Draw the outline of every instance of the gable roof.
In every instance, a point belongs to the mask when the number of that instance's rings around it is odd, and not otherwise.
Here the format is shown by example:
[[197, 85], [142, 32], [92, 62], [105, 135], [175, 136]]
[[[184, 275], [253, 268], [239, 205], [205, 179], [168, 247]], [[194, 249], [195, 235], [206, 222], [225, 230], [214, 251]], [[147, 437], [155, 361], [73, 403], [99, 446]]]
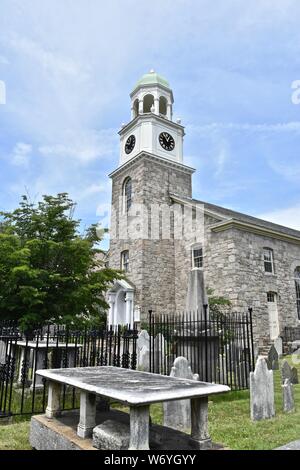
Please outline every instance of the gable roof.
[[170, 197], [175, 200], [178, 199], [197, 205], [203, 205], [205, 212], [209, 213], [217, 218], [220, 217], [220, 224], [218, 224], [219, 228], [221, 226], [223, 221], [227, 226], [229, 221], [242, 223], [246, 225], [253, 226], [270, 231], [276, 232], [291, 237], [300, 238], [300, 231], [284, 226], [277, 224], [252, 216], [229, 209], [213, 204], [203, 201], [190, 198], [183, 197], [175, 194], [170, 194]]

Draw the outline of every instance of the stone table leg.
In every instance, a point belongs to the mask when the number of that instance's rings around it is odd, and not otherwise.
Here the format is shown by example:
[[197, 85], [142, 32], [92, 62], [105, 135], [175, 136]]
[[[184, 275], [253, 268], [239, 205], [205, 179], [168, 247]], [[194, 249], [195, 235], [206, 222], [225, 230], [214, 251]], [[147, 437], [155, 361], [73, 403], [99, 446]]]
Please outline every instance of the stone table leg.
[[82, 391], [80, 395], [80, 420], [77, 429], [77, 435], [82, 438], [91, 437], [93, 429], [96, 425], [95, 419], [96, 415], [96, 396], [90, 393]]
[[46, 410], [46, 416], [51, 419], [57, 416], [60, 416], [61, 412], [60, 397], [61, 399], [61, 385], [62, 384], [51, 381], [49, 382], [48, 393], [48, 404]]
[[199, 398], [191, 399], [191, 436], [193, 441], [198, 449], [208, 449], [212, 447], [212, 443], [208, 431], [208, 397], [203, 397]]
[[129, 450], [149, 450], [149, 406], [130, 406], [130, 439]]
[[[33, 365], [33, 372], [34, 374], [36, 370], [44, 369], [45, 367], [46, 350], [42, 349], [37, 349], [35, 352], [34, 360]], [[43, 388], [43, 380], [41, 376], [37, 375], [35, 375], [35, 388]], [[32, 379], [32, 383], [31, 388], [33, 388], [34, 382], [34, 376]]]

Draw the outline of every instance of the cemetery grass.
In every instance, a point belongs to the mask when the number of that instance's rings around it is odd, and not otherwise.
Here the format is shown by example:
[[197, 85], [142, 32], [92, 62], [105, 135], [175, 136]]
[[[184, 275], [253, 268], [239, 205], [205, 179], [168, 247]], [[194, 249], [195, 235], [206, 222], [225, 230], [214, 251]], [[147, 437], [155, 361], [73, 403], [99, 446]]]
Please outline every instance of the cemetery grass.
[[[209, 404], [209, 429], [213, 442], [221, 444], [226, 448], [234, 450], [270, 450], [292, 441], [300, 439], [300, 384], [294, 386], [294, 396], [296, 407], [295, 413], [283, 413], [282, 408], [282, 395], [280, 371], [274, 371], [275, 398], [276, 416], [272, 419], [256, 422], [252, 422], [250, 418], [250, 394], [249, 390], [232, 392], [222, 395], [211, 397]], [[151, 417], [154, 423], [162, 424], [163, 416], [163, 412], [161, 404], [151, 405]], [[298, 374], [300, 378], [300, 365], [298, 365]], [[290, 358], [285, 357], [290, 363], [292, 365]], [[119, 406], [116, 406], [120, 409], [126, 409]]]
[[[234, 450], [270, 450], [286, 443], [300, 438], [300, 385], [294, 385], [294, 395], [296, 406], [296, 412], [287, 414], [282, 412], [282, 396], [280, 376], [280, 371], [275, 371], [274, 375], [275, 391], [276, 413], [275, 418], [254, 423], [250, 419], [249, 390], [233, 392], [213, 397], [209, 403], [209, 428], [211, 436], [214, 442], [222, 444], [226, 448]], [[0, 450], [30, 450], [29, 438], [30, 416], [13, 418], [13, 424], [0, 425]], [[161, 404], [151, 405], [151, 415], [153, 423], [162, 424], [163, 418], [163, 412]], [[112, 407], [127, 411], [126, 407], [116, 404]], [[300, 364], [297, 371], [300, 377]]]

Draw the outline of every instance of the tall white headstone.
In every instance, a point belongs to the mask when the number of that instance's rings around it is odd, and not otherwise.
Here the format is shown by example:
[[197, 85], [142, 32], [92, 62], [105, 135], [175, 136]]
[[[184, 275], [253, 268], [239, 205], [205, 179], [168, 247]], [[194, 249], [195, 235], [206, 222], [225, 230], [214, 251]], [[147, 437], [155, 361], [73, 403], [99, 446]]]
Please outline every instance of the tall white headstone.
[[273, 377], [273, 371], [268, 369], [267, 362], [263, 356], [259, 356], [255, 367], [255, 371], [250, 373], [250, 404], [251, 420], [257, 420], [268, 419], [275, 416], [274, 390]]

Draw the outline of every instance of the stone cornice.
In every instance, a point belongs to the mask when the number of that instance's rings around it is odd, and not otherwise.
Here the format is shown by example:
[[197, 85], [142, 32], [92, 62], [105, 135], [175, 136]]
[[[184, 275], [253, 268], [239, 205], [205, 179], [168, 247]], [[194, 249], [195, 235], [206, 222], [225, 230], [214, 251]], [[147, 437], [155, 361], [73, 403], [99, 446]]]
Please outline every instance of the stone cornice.
[[144, 113], [146, 114], [141, 114], [136, 117], [128, 123], [123, 127], [122, 127], [118, 133], [120, 136], [124, 133], [128, 132], [131, 128], [135, 127], [138, 122], [139, 121], [156, 120], [162, 124], [172, 127], [174, 129], [178, 129], [182, 131], [184, 136], [185, 135], [184, 130], [184, 126], [168, 119], [159, 116], [153, 113]]
[[108, 176], [111, 178], [133, 166], [136, 162], [144, 158], [151, 160], [156, 161], [165, 166], [171, 167], [176, 169], [185, 173], [191, 174], [195, 172], [195, 169], [178, 162], [172, 161], [168, 159], [152, 154], [142, 151], [134, 157], [109, 174]]
[[210, 226], [211, 231], [216, 232], [221, 232], [229, 229], [234, 228], [256, 234], [261, 236], [265, 236], [297, 244], [300, 244], [300, 237], [295, 236], [291, 235], [278, 231], [265, 227], [233, 219], [229, 219]]

